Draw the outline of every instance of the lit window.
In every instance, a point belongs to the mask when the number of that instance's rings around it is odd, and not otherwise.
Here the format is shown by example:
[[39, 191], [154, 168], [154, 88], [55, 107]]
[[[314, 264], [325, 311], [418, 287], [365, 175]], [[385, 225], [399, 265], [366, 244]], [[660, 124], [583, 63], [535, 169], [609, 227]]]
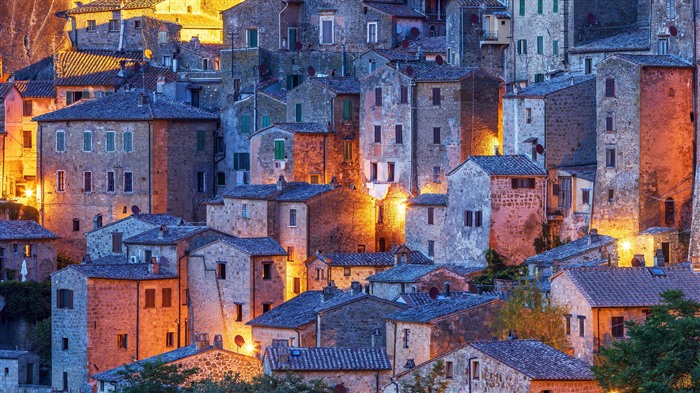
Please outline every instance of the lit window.
[[118, 334], [117, 337], [117, 349], [127, 349], [128, 347], [128, 335], [126, 334]]

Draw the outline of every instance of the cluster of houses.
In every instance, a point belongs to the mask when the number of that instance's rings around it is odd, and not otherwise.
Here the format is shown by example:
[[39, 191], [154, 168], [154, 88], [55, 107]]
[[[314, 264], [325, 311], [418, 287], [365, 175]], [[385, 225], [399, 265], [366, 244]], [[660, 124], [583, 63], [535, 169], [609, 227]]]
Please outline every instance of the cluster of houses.
[[[442, 360], [450, 391], [600, 392], [589, 367], [600, 348], [625, 337], [625, 320], [643, 320], [664, 290], [677, 289], [700, 301], [700, 225], [695, 187], [696, 25], [694, 5], [672, 0], [657, 4], [628, 0], [599, 7], [593, 2], [546, 0], [360, 0], [331, 2], [316, 0], [97, 0], [73, 3], [64, 13], [68, 49], [7, 76], [0, 85], [2, 152], [0, 195], [0, 280], [52, 280], [52, 389], [65, 392], [110, 392], [120, 387], [122, 366], [160, 358], [167, 363], [200, 368], [200, 377], [220, 378], [226, 370], [244, 375], [295, 373], [309, 379], [323, 378], [338, 392], [401, 392], [404, 384]], [[486, 250], [493, 250], [508, 266], [523, 265], [551, 302], [569, 309], [564, 321], [568, 354], [533, 340], [499, 337], [494, 321], [507, 298], [508, 284], [485, 288], [472, 281], [487, 265]], [[0, 349], [0, 384], [33, 385], [38, 379], [38, 360], [28, 352]], [[57, 271], [57, 254], [82, 261]], [[20, 203], [19, 213], [5, 206]]]

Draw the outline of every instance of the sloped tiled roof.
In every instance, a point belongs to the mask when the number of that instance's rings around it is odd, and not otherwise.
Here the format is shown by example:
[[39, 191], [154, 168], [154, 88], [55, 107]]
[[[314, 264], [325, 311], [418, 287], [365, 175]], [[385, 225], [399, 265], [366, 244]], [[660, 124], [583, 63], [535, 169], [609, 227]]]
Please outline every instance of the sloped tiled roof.
[[[380, 267], [393, 266], [395, 262], [395, 256], [393, 252], [370, 252], [366, 253], [346, 253], [324, 254], [316, 254], [316, 256], [330, 266], [375, 266]], [[411, 251], [410, 260], [410, 264], [432, 264], [432, 261], [420, 251]]]
[[[478, 71], [480, 69], [473, 67], [456, 67], [445, 64], [439, 65], [437, 63], [430, 61], [424, 61], [408, 64], [410, 65], [401, 64], [399, 68], [401, 73], [409, 76], [416, 82], [433, 82], [454, 81], [458, 81]], [[413, 68], [413, 74], [409, 75], [408, 68], [409, 67]], [[386, 64], [387, 67], [395, 68], [395, 65]]]
[[671, 227], [651, 227], [644, 230], [639, 233], [641, 235], [657, 235], [665, 233], [671, 233], [676, 232], [679, 230], [677, 228]]
[[114, 11], [122, 9], [129, 9], [150, 8], [164, 1], [165, 0], [136, 0], [126, 1], [124, 5], [121, 4], [121, 0], [97, 0], [84, 4], [67, 11], [68, 15], [75, 14]]
[[100, 228], [94, 229], [86, 233], [91, 233], [116, 224], [128, 220], [134, 219], [145, 222], [149, 224], [160, 226], [161, 225], [175, 226], [176, 225], [188, 225], [188, 223], [181, 218], [168, 214], [152, 214], [141, 213], [137, 214], [133, 214], [130, 216], [125, 217], [119, 220], [113, 221], [104, 225]]
[[6, 82], [4, 83], [0, 83], [0, 99], [4, 99], [8, 93], [9, 93], [13, 86], [13, 84], [11, 83]]
[[505, 7], [504, 4], [497, 0], [456, 0], [458, 4], [464, 7], [479, 7], [483, 6], [490, 7]]
[[[245, 324], [251, 326], [282, 328], [288, 328], [293, 329], [312, 322], [317, 318], [314, 309], [322, 303], [322, 291], [318, 290], [313, 290], [304, 292], [250, 321]], [[336, 288], [335, 294], [341, 294], [342, 292]]]
[[407, 201], [407, 204], [411, 205], [422, 206], [447, 206], [447, 194], [422, 194], [418, 196]]
[[402, 283], [414, 282], [419, 278], [439, 268], [439, 265], [429, 264], [401, 264], [368, 277], [367, 280], [371, 282], [387, 282]]
[[26, 220], [0, 220], [0, 240], [44, 240], [59, 239], [60, 237], [34, 221]]
[[532, 380], [560, 381], [593, 380], [594, 376], [588, 363], [568, 355], [536, 340], [509, 340], [505, 341], [478, 342], [469, 344], [470, 346], [525, 375]]
[[87, 264], [78, 264], [69, 266], [59, 272], [69, 269], [73, 269], [89, 278], [109, 279], [120, 280], [141, 280], [170, 279], [177, 278], [178, 276], [163, 269], [159, 269], [158, 274], [151, 274], [149, 270], [149, 264], [144, 263], [138, 264], [127, 263], [109, 264], [100, 263], [105, 259], [99, 259]]
[[366, 2], [365, 2], [362, 4], [381, 12], [398, 18], [413, 19], [424, 19], [427, 17], [425, 15], [403, 4], [395, 3]]
[[0, 350], [0, 359], [17, 359], [22, 356], [29, 353], [28, 351], [14, 350]]
[[334, 185], [328, 184], [312, 184], [302, 183], [301, 186], [291, 188], [290, 190], [285, 190], [284, 192], [277, 196], [276, 200], [284, 202], [304, 202], [315, 197], [335, 189]]
[[263, 94], [283, 103], [286, 103], [286, 90], [282, 87], [281, 83], [275, 83], [263, 88], [258, 90], [260, 94]]
[[523, 263], [529, 264], [533, 263], [550, 265], [557, 261], [562, 261], [585, 252], [615, 243], [616, 239], [610, 236], [602, 235], [598, 235], [598, 241], [592, 241], [590, 235], [588, 235], [544, 252], [528, 258]]
[[[41, 122], [58, 121], [90, 120], [101, 121], [139, 121], [162, 120], [219, 120], [218, 114], [209, 112], [189, 105], [172, 100], [162, 95], [158, 95], [155, 99], [151, 93], [142, 98], [144, 93], [137, 91], [123, 91], [93, 100], [82, 101], [67, 107], [34, 118], [33, 120]], [[147, 103], [141, 103], [144, 98]]]
[[595, 74], [564, 74], [543, 82], [537, 83], [527, 87], [515, 93], [511, 93], [504, 96], [504, 98], [541, 98], [553, 93], [590, 81], [595, 84]]
[[500, 155], [496, 156], [471, 156], [456, 168], [449, 173], [454, 173], [468, 161], [473, 162], [480, 167], [491, 176], [546, 176], [547, 172], [542, 168], [538, 166], [525, 156], [521, 155]]
[[700, 301], [700, 274], [693, 273], [688, 265], [680, 265], [653, 268], [639, 267], [622, 268], [614, 267], [584, 267], [564, 270], [553, 276], [552, 281], [557, 280], [560, 275], [565, 275], [570, 278], [592, 307], [648, 307], [661, 304], [660, 293], [670, 290], [682, 290], [687, 298], [696, 301]]
[[[175, 362], [190, 357], [207, 350], [198, 350], [196, 344], [183, 347], [148, 358], [129, 363], [129, 368], [135, 372], [142, 370], [144, 364], [149, 362], [160, 361], [166, 363]], [[114, 382], [122, 380], [124, 378], [123, 373], [127, 370], [125, 366], [121, 366], [100, 373], [94, 374], [93, 378], [101, 381]], [[211, 347], [208, 349], [212, 349], [215, 347]]]
[[336, 187], [330, 184], [311, 184], [304, 182], [289, 182], [284, 186], [283, 190], [278, 190], [276, 184], [253, 184], [237, 186], [231, 189], [224, 194], [225, 198], [268, 200], [274, 200], [286, 202], [304, 202], [319, 195], [334, 190]]
[[[412, 307], [421, 306], [430, 303], [445, 299], [444, 293], [439, 294], [437, 299], [431, 298], [429, 293], [423, 292], [407, 292], [399, 295], [399, 299], [403, 301], [406, 304]], [[454, 298], [472, 295], [468, 292], [451, 292], [450, 297]]]
[[408, 61], [416, 61], [416, 58], [414, 54], [411, 54], [404, 50], [400, 49], [374, 49], [373, 51], [378, 54], [384, 57], [390, 61], [399, 61], [403, 62]]
[[648, 28], [637, 29], [621, 33], [581, 44], [571, 49], [569, 53], [585, 53], [608, 52], [635, 51], [641, 51], [650, 49], [650, 32]]
[[181, 226], [167, 226], [168, 234], [161, 236], [161, 231], [160, 227], [154, 228], [131, 237], [122, 241], [126, 244], [162, 245], [166, 245], [175, 244], [180, 241], [207, 231], [212, 231], [214, 230], [206, 226], [199, 226], [183, 225]]
[[252, 256], [268, 256], [287, 255], [287, 252], [273, 239], [269, 237], [247, 238], [240, 238], [232, 236], [229, 236], [221, 240], [240, 250]]
[[597, 169], [595, 164], [591, 165], [586, 165], [567, 167], [559, 167], [556, 169], [570, 173], [573, 176], [593, 182], [595, 180], [595, 176]]
[[233, 188], [224, 193], [224, 197], [240, 199], [258, 199], [265, 200], [273, 197], [282, 191], [277, 190], [277, 184], [248, 184], [244, 185], [240, 185]]
[[51, 80], [32, 80], [28, 81], [16, 81], [15, 85], [23, 98], [54, 98], [56, 95], [54, 82]]
[[432, 320], [441, 317], [466, 310], [488, 303], [498, 299], [496, 297], [480, 295], [470, 294], [438, 300], [408, 309], [408, 310], [387, 315], [387, 319], [399, 321], [421, 323], [427, 323]]
[[688, 68], [693, 66], [689, 62], [675, 55], [632, 55], [616, 54], [615, 56], [619, 58], [633, 63], [641, 67], [652, 67], [675, 68]]
[[419, 48], [423, 53], [430, 54], [442, 54], [446, 53], [447, 47], [447, 42], [446, 37], [442, 36], [438, 36], [436, 37], [431, 37], [419, 38], [419, 39], [410, 41], [407, 51], [414, 54], [417, 53]]
[[[265, 358], [269, 363], [272, 371], [278, 371], [289, 370], [294, 372], [307, 371], [346, 371], [389, 370], [391, 366], [385, 348], [372, 348], [368, 347], [362, 348], [324, 347], [303, 348], [289, 347], [271, 347], [266, 348]], [[279, 355], [288, 355], [288, 362], [282, 363]]]
[[325, 134], [329, 133], [328, 127], [319, 123], [303, 123], [275, 123], [270, 127], [274, 128], [274, 127], [286, 130], [294, 133], [311, 134]]
[[338, 94], [360, 94], [360, 84], [358, 79], [354, 77], [317, 77], [315, 78], [311, 78], [311, 81], [324, 87]]

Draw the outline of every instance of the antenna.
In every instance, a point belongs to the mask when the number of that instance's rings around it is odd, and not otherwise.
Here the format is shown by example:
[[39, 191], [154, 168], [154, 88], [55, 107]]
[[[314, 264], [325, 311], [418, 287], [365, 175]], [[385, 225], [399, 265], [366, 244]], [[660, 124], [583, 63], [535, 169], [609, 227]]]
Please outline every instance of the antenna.
[[158, 260], [159, 264], [163, 266], [167, 266], [169, 265], [169, 261], [167, 257], [161, 255]]
[[297, 41], [295, 44], [295, 48], [298, 52], [299, 51], [301, 50], [303, 46], [301, 42]]
[[240, 335], [236, 335], [234, 339], [235, 344], [239, 347], [242, 347], [244, 344], [245, 346], [245, 339]]
[[265, 75], [267, 74], [269, 70], [267, 65], [263, 63], [259, 65], [258, 69], [261, 75]]
[[410, 43], [408, 39], [403, 39], [405, 40], [402, 40], [401, 44], [400, 44], [403, 49], [407, 49], [409, 47], [409, 43]]

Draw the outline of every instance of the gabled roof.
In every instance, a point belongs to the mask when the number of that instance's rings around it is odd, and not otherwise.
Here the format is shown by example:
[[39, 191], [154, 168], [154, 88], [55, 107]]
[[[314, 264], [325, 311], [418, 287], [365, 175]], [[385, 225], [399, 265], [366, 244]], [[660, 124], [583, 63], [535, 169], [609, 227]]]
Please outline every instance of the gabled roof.
[[282, 88], [281, 83], [274, 83], [269, 86], [258, 90], [259, 93], [265, 95], [278, 101], [286, 104], [286, 89]]
[[169, 226], [182, 225], [188, 225], [189, 223], [178, 217], [168, 214], [155, 214], [137, 213], [106, 224], [99, 228], [86, 232], [86, 234], [102, 230], [113, 225], [129, 220], [138, 220], [156, 226], [165, 225]]
[[583, 83], [591, 81], [595, 85], [595, 74], [564, 74], [543, 82], [537, 83], [527, 87], [515, 93], [511, 93], [504, 96], [504, 98], [543, 98], [549, 95]]
[[313, 77], [311, 81], [328, 89], [338, 94], [360, 94], [360, 83], [358, 79], [354, 77]]
[[537, 165], [524, 155], [499, 155], [497, 156], [471, 156], [466, 160], [451, 171], [448, 175], [452, 175], [468, 162], [472, 162], [479, 166], [490, 176], [546, 176], [547, 172], [542, 168]]
[[237, 186], [231, 189], [224, 194], [224, 198], [267, 200], [275, 200], [285, 202], [304, 202], [324, 193], [332, 191], [337, 188], [331, 184], [311, 184], [304, 182], [290, 182], [285, 184], [282, 190], [278, 189], [276, 184], [252, 184]]
[[407, 201], [407, 205], [422, 206], [447, 206], [447, 194], [422, 194], [418, 196]]
[[617, 240], [611, 236], [601, 235], [597, 235], [597, 241], [589, 235], [583, 237], [528, 258], [523, 262], [527, 264], [550, 265], [556, 262], [563, 261], [574, 256], [609, 245], [614, 244]]
[[[322, 303], [323, 299], [322, 291], [318, 290], [313, 290], [304, 292], [293, 298], [283, 303], [258, 317], [247, 322], [246, 325], [252, 326], [294, 329], [306, 324], [313, 322], [317, 318], [314, 309]], [[341, 290], [337, 289], [333, 292], [337, 295], [342, 294]]]
[[16, 81], [15, 85], [23, 98], [55, 98], [56, 94], [53, 80], [30, 80], [28, 81]]
[[151, 8], [165, 0], [126, 0], [122, 6], [122, 0], [95, 0], [93, 1], [76, 7], [67, 11], [68, 15], [75, 14], [114, 11], [122, 9], [128, 9]]
[[17, 359], [22, 356], [30, 353], [29, 351], [15, 350], [0, 350], [0, 359]]
[[[291, 347], [277, 347], [271, 346], [266, 349], [265, 358], [272, 371], [282, 371], [287, 370], [295, 372], [308, 371], [375, 371], [392, 369], [385, 348], [372, 348], [368, 347], [362, 348], [324, 347], [303, 348]], [[280, 355], [288, 355], [281, 359]]]
[[561, 167], [555, 168], [561, 171], [567, 172], [573, 176], [593, 182], [595, 179], [597, 168], [595, 164], [590, 165], [586, 165], [566, 167]]
[[34, 221], [26, 220], [0, 220], [0, 240], [46, 240], [59, 239], [60, 237]]
[[644, 51], [650, 49], [650, 33], [649, 28], [642, 28], [629, 31], [581, 44], [571, 49], [569, 53], [585, 53], [608, 52], [637, 51]]
[[378, 11], [398, 18], [409, 19], [424, 19], [427, 17], [425, 15], [403, 4], [397, 3], [368, 2], [363, 2], [363, 5], [371, 8]]
[[414, 282], [419, 278], [440, 268], [440, 265], [428, 264], [400, 264], [368, 277], [367, 280], [371, 282], [406, 283]]
[[447, 49], [447, 41], [444, 36], [438, 36], [434, 37], [425, 37], [410, 41], [407, 51], [413, 54], [417, 53], [419, 49], [426, 54], [445, 54]]
[[42, 122], [87, 120], [100, 121], [140, 121], [163, 120], [204, 120], [214, 121], [220, 119], [217, 114], [172, 100], [160, 94], [154, 99], [153, 95], [137, 91], [123, 91], [100, 98], [79, 102], [59, 110], [35, 117], [34, 121]]
[[205, 241], [201, 244], [197, 244], [193, 247], [190, 248], [189, 252], [202, 248], [217, 242], [221, 242], [251, 256], [274, 256], [287, 255], [287, 252], [273, 239], [269, 237], [247, 238], [241, 238], [231, 235], [221, 234]]
[[309, 184], [303, 183], [303, 185], [296, 187], [284, 192], [277, 196], [276, 200], [284, 202], [304, 202], [322, 194], [332, 191], [337, 187], [330, 184]]
[[648, 307], [661, 304], [661, 293], [670, 290], [682, 290], [687, 298], [696, 301], [700, 301], [700, 274], [695, 273], [686, 265], [675, 265], [677, 266], [654, 267], [650, 268], [642, 267], [619, 268], [615, 267], [585, 267], [569, 269], [564, 269], [552, 277], [553, 284], [561, 275], [566, 275], [587, 300], [591, 307], [597, 308], [614, 307]]
[[639, 235], [657, 235], [667, 233], [673, 233], [678, 231], [678, 229], [673, 227], [650, 227], [640, 232], [639, 231]]
[[646, 67], [680, 68], [688, 68], [692, 67], [691, 63], [675, 55], [634, 55], [616, 54], [612, 56], [625, 60], [643, 68]]
[[[404, 64], [399, 64], [399, 71], [403, 74], [408, 76], [417, 82], [435, 82], [458, 81], [476, 72], [479, 72], [479, 69], [475, 67], [457, 67], [444, 64], [440, 65], [431, 61], [419, 61], [408, 65]], [[384, 66], [395, 70], [396, 64], [388, 64]], [[408, 66], [412, 69], [413, 73], [409, 76]]]
[[71, 269], [76, 271], [88, 278], [122, 280], [146, 280], [169, 279], [178, 278], [177, 274], [168, 272], [164, 269], [160, 269], [156, 275], [149, 272], [149, 264], [144, 263], [138, 264], [127, 263], [109, 264], [105, 264], [100, 262], [110, 259], [98, 259], [90, 263], [72, 265], [52, 274], [56, 274]]
[[[371, 266], [380, 267], [393, 266], [395, 263], [395, 256], [393, 252], [369, 252], [365, 253], [346, 253], [324, 254], [317, 254], [314, 256], [330, 266]], [[432, 264], [432, 261], [420, 251], [411, 251], [410, 260], [410, 264]]]
[[243, 185], [240, 185], [233, 188], [224, 193], [224, 197], [239, 199], [255, 199], [266, 200], [272, 198], [282, 191], [277, 189], [277, 184], [247, 184]]
[[335, 308], [346, 305], [353, 302], [365, 299], [377, 302], [389, 304], [396, 306], [398, 308], [407, 308], [407, 306], [368, 294], [362, 291], [356, 292], [350, 290], [346, 292], [337, 294], [332, 298], [318, 305], [314, 310], [317, 314]]
[[[446, 299], [444, 293], [439, 294], [437, 298], [433, 299], [428, 292], [407, 292], [399, 295], [396, 301], [402, 303], [404, 303], [411, 307], [421, 306], [427, 304]], [[450, 295], [451, 298], [455, 298], [465, 296], [471, 296], [472, 294], [468, 292], [451, 292]]]
[[160, 227], [154, 228], [131, 237], [123, 241], [124, 244], [158, 245], [171, 245], [196, 235], [209, 231], [216, 231], [206, 226], [178, 225], [180, 226], [167, 226], [167, 234], [161, 234], [162, 232]]
[[476, 342], [468, 345], [525, 375], [532, 380], [556, 381], [593, 380], [594, 376], [588, 363], [568, 355], [536, 340], [510, 340], [506, 341]]
[[[293, 133], [304, 134], [329, 134], [329, 128], [319, 123], [275, 123], [268, 128], [279, 128]], [[264, 131], [264, 129], [258, 132]]]
[[490, 302], [498, 300], [496, 297], [480, 295], [470, 294], [447, 298], [424, 304], [411, 308], [405, 311], [389, 314], [386, 318], [390, 320], [419, 323], [427, 323], [435, 319], [483, 305]]
[[8, 82], [4, 82], [6, 83], [0, 83], [0, 99], [4, 99], [11, 90], [13, 88], [13, 84]]

